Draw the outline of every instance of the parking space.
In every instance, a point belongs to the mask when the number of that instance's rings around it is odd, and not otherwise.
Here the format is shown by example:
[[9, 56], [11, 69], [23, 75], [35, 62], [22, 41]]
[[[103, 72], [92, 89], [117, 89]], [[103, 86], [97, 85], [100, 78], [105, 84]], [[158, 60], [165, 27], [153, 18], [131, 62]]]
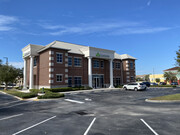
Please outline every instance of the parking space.
[[63, 98], [55, 100], [45, 100], [37, 102], [35, 101], [19, 101], [15, 99], [10, 96], [1, 94], [0, 96], [6, 96], [3, 100], [4, 105], [0, 105], [0, 133], [4, 135], [32, 135], [36, 134], [63, 135], [113, 135], [125, 135], [165, 135], [176, 134], [180, 132], [180, 113], [179, 115], [180, 110], [179, 103], [151, 103], [145, 102], [146, 98], [168, 94], [174, 94], [180, 92], [179, 88], [174, 89], [170, 88], [162, 89], [164, 88], [150, 88], [145, 91], [130, 91], [118, 90], [95, 92], [68, 94]]

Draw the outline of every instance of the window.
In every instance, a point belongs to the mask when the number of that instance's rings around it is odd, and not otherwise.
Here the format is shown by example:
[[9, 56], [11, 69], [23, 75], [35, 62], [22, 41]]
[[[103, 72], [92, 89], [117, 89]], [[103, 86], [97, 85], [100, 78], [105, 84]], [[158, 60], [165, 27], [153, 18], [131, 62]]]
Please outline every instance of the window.
[[57, 63], [62, 63], [63, 61], [63, 54], [61, 53], [57, 53], [56, 55]]
[[57, 74], [56, 77], [56, 82], [62, 82], [63, 78], [64, 77], [60, 74]]
[[99, 68], [99, 60], [93, 60], [93, 67], [95, 68]]
[[81, 66], [81, 58], [74, 58], [74, 66], [79, 67]]
[[114, 68], [115, 62], [113, 62], [112, 64], [113, 66], [113, 70]]
[[120, 77], [115, 77], [117, 78], [113, 78], [114, 84], [114, 86], [119, 86], [120, 84], [120, 79], [121, 81]]
[[131, 81], [134, 81], [134, 77], [132, 75], [130, 78]]
[[72, 66], [72, 57], [70, 57], [72, 56], [68, 57], [68, 66]]
[[77, 87], [81, 86], [82, 80], [82, 78], [80, 77], [74, 77], [74, 83], [76, 87]]
[[72, 87], [72, 77], [68, 77], [68, 87]]
[[120, 69], [120, 62], [117, 62], [116, 64], [116, 68], [119, 69]]
[[104, 66], [104, 61], [100, 61], [102, 62], [99, 64], [101, 64], [101, 68], [105, 67]]
[[134, 68], [134, 64], [133, 61], [130, 61], [130, 69], [133, 69]]
[[37, 66], [37, 58], [35, 56], [34, 61], [34, 66]]

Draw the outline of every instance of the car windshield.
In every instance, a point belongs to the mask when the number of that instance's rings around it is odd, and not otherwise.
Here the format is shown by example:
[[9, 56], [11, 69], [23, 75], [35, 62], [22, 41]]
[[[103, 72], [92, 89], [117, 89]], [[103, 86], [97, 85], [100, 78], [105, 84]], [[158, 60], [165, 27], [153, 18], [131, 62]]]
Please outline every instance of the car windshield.
[[142, 83], [140, 83], [140, 85], [145, 85]]

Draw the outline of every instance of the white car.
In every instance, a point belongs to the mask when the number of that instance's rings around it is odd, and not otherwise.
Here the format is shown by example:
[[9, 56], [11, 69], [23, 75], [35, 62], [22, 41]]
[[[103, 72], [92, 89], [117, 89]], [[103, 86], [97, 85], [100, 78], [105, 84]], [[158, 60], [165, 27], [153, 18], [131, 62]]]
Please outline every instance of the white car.
[[134, 91], [141, 90], [146, 90], [146, 85], [142, 83], [134, 82], [127, 84], [123, 86], [123, 89], [128, 90], [136, 90]]

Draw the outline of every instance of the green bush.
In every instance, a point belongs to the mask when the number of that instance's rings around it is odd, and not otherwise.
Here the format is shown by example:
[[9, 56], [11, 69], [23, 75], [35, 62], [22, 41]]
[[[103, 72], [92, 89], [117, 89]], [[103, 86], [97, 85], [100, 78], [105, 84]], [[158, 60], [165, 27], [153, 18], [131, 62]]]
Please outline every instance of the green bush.
[[[53, 92], [65, 92], [70, 91], [83, 90], [89, 90], [93, 88], [89, 87], [86, 87], [83, 86], [79, 87], [69, 87], [55, 88], [44, 88], [44, 90], [47, 90]], [[42, 89], [43, 88], [39, 89], [42, 90]]]
[[119, 86], [115, 86], [115, 88], [122, 88], [124, 86], [122, 85], [117, 85]]
[[38, 99], [43, 99], [56, 98], [64, 97], [64, 94], [58, 93], [54, 93], [50, 91], [46, 90], [45, 91], [45, 95], [38, 96]]
[[173, 85], [152, 85], [149, 87], [173, 87], [173, 88], [177, 86]]

